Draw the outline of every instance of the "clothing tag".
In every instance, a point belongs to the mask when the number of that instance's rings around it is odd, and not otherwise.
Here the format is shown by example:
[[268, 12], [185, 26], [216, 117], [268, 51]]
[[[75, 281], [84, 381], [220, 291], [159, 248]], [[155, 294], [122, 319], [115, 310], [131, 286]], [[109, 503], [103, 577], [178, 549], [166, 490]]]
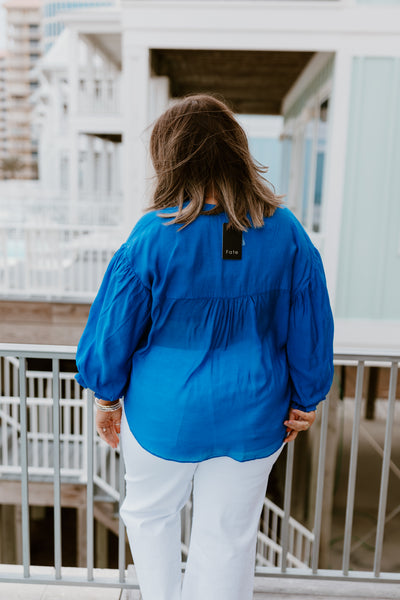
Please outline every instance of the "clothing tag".
[[228, 228], [228, 223], [223, 223], [223, 237], [222, 258], [228, 260], [242, 260], [242, 231], [239, 231], [233, 228], [232, 227]]

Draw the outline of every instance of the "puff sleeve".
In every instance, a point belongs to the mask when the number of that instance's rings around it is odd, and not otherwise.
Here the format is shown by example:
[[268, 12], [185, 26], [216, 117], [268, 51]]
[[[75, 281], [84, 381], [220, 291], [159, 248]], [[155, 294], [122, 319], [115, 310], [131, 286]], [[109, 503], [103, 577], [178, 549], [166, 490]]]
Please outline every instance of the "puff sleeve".
[[287, 346], [287, 355], [291, 380], [293, 389], [291, 406], [306, 412], [314, 410], [319, 402], [324, 400], [331, 386], [333, 377], [333, 320], [322, 262], [318, 251], [313, 247], [311, 254], [311, 268], [305, 282], [295, 291], [292, 297], [289, 319], [289, 328]]
[[110, 262], [97, 295], [92, 305], [86, 326], [78, 345], [76, 361], [78, 372], [76, 379], [81, 386], [93, 390], [98, 397], [111, 402], [123, 396], [129, 380], [131, 367], [131, 359], [150, 321], [151, 294], [149, 289], [145, 287], [135, 272], [127, 254], [126, 243], [116, 253]]

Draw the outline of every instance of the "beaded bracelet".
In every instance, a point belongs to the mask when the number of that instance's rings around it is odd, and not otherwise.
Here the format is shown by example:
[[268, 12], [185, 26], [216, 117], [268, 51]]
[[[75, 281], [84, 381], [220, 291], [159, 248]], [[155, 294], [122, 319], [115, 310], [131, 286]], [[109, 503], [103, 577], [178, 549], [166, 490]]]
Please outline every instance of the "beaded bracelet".
[[104, 412], [113, 412], [121, 408], [122, 404], [120, 400], [116, 401], [118, 402], [109, 406], [100, 404], [97, 398], [95, 396], [94, 400], [96, 407], [100, 410]]

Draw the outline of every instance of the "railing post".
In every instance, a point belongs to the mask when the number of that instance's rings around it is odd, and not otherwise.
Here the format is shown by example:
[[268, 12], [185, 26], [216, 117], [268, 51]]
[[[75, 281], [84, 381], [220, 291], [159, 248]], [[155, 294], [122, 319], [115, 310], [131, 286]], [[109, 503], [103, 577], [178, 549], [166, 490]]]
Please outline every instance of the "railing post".
[[361, 413], [361, 409], [363, 386], [365, 361], [361, 360], [358, 362], [356, 383], [355, 402], [355, 409], [352, 434], [350, 462], [347, 499], [343, 556], [343, 574], [347, 576], [349, 573], [349, 566], [352, 530], [354, 506], [355, 490], [357, 463], [357, 459], [359, 436], [359, 429]]
[[390, 373], [390, 378], [388, 404], [388, 411], [386, 424], [384, 453], [382, 466], [377, 527], [374, 562], [374, 574], [376, 578], [380, 575], [381, 562], [386, 510], [389, 475], [390, 460], [392, 441], [392, 435], [395, 406], [398, 371], [398, 361], [392, 363]]
[[282, 521], [281, 543], [282, 549], [282, 553], [281, 572], [286, 574], [287, 566], [287, 557], [289, 541], [289, 523], [291, 503], [292, 480], [294, 452], [294, 441], [287, 443], [287, 454], [286, 465], [285, 484], [284, 507], [284, 513]]
[[53, 448], [54, 482], [54, 547], [55, 579], [61, 579], [61, 564], [62, 560], [61, 541], [61, 476], [60, 471], [61, 467], [60, 458], [60, 390], [59, 367], [59, 359], [53, 358], [52, 363], [52, 384], [53, 406]]
[[328, 424], [329, 408], [329, 395], [322, 404], [322, 419], [320, 435], [320, 443], [318, 464], [317, 485], [314, 525], [314, 540], [312, 554], [312, 570], [313, 574], [317, 573], [318, 568], [320, 541], [322, 508], [323, 502], [324, 480], [326, 449], [326, 441]]
[[27, 429], [27, 407], [26, 384], [26, 358], [19, 358], [19, 383], [20, 405], [20, 415], [21, 431], [20, 435], [21, 445], [21, 486], [22, 520], [22, 546], [23, 568], [24, 577], [27, 578], [30, 576], [30, 546], [29, 523], [29, 502], [28, 479], [28, 452]]
[[125, 527], [120, 514], [120, 510], [125, 497], [125, 481], [124, 477], [125, 473], [123, 453], [121, 444], [120, 443], [119, 464], [119, 524], [118, 533], [119, 537], [118, 544], [118, 556], [119, 576], [119, 580], [122, 584], [125, 580], [125, 564], [126, 560], [125, 553]]
[[94, 526], [93, 522], [94, 516], [94, 486], [93, 479], [94, 475], [93, 462], [93, 444], [94, 422], [93, 408], [94, 394], [91, 390], [88, 390], [87, 395], [87, 429], [86, 433], [87, 441], [87, 523], [87, 581], [93, 581], [94, 555]]

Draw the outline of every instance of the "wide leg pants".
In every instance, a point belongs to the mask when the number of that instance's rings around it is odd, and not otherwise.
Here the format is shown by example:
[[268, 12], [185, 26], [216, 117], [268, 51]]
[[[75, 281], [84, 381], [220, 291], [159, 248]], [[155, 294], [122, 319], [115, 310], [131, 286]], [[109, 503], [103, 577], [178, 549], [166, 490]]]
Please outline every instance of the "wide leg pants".
[[[133, 436], [123, 414], [121, 429], [121, 442], [126, 465], [126, 497], [121, 510], [121, 515], [126, 527], [143, 600], [252, 600], [257, 531], [270, 471], [280, 453], [281, 449], [269, 457], [240, 463], [228, 457], [214, 458], [197, 463], [181, 463], [158, 458], [141, 447]], [[182, 586], [181, 571], [181, 528], [180, 513], [190, 496], [193, 484], [193, 517], [191, 538], [186, 569]]]

